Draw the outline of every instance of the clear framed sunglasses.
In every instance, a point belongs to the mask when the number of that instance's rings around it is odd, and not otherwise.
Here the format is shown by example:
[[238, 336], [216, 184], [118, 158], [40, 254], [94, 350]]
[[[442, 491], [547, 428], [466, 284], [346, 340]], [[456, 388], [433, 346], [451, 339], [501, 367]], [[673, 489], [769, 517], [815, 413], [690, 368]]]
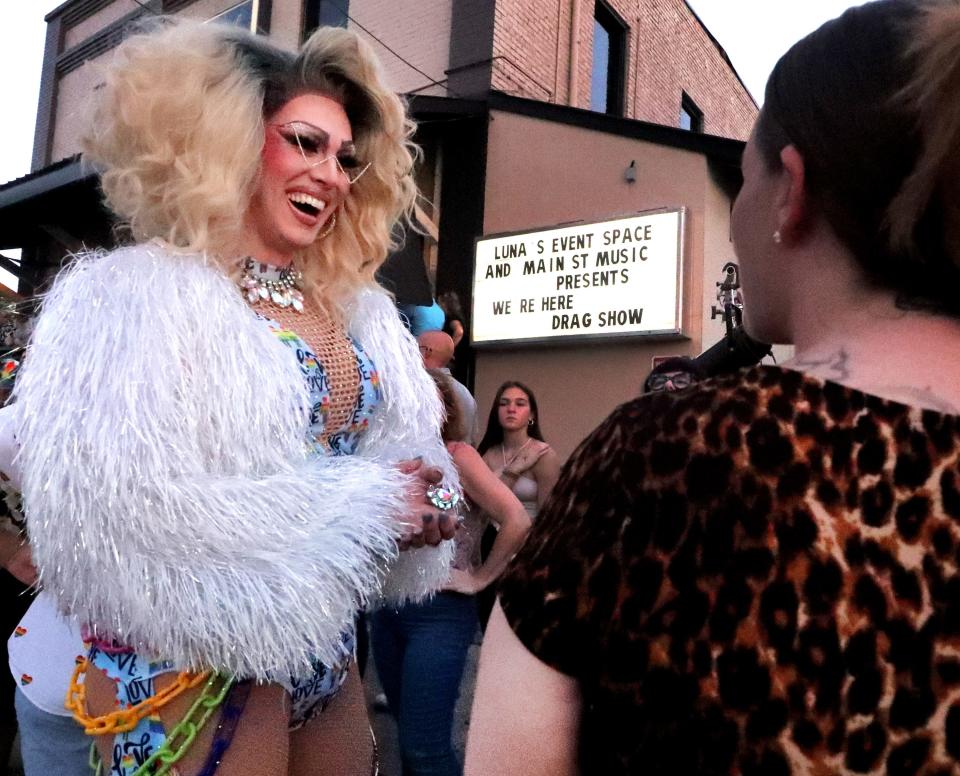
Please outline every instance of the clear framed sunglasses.
[[328, 153], [330, 137], [327, 131], [303, 121], [292, 121], [282, 124], [272, 124], [268, 125], [277, 131], [281, 138], [291, 146], [298, 149], [308, 167], [314, 168], [333, 160], [338, 172], [346, 178], [351, 186], [355, 184], [366, 171], [371, 167], [371, 163], [362, 164], [356, 155], [355, 147], [352, 142], [344, 143], [336, 155]]
[[648, 386], [651, 391], [661, 391], [665, 389], [670, 382], [674, 390], [681, 390], [688, 387], [694, 383], [695, 379], [690, 373], [679, 371], [672, 371], [651, 375], [648, 380]]

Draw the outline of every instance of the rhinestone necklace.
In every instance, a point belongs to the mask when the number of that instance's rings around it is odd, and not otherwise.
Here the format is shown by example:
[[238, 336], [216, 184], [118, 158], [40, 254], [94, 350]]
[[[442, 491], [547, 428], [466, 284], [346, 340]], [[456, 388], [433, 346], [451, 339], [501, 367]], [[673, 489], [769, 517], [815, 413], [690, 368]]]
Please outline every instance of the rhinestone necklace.
[[261, 301], [269, 301], [281, 308], [289, 307], [300, 313], [304, 312], [302, 291], [303, 277], [301, 272], [290, 267], [280, 269], [248, 257], [245, 262], [243, 274], [239, 282], [240, 287], [251, 305], [255, 305]]

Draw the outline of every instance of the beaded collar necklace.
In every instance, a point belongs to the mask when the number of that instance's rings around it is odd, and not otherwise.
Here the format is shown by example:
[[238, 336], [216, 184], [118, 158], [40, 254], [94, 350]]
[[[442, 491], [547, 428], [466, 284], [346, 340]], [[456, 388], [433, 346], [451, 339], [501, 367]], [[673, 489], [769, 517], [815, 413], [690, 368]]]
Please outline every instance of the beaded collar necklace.
[[284, 308], [290, 307], [299, 313], [303, 313], [303, 274], [292, 267], [280, 268], [247, 257], [244, 264], [243, 274], [239, 282], [241, 290], [245, 293], [247, 301], [252, 305], [268, 300], [279, 307]]

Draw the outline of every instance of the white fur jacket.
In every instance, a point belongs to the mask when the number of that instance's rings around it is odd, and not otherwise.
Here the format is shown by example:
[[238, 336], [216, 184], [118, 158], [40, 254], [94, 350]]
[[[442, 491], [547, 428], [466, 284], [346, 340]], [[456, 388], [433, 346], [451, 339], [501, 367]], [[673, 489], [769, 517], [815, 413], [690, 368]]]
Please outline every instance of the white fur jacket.
[[212, 668], [262, 680], [304, 672], [313, 658], [333, 659], [341, 633], [352, 625], [357, 609], [382, 597], [394, 602], [422, 598], [441, 586], [448, 572], [453, 544], [398, 553], [395, 540], [407, 479], [393, 464], [417, 456], [443, 469], [446, 482], [457, 483], [456, 472], [440, 438], [442, 404], [411, 337], [401, 325], [390, 297], [374, 289], [363, 291], [348, 306], [348, 331], [369, 353], [379, 372], [384, 397], [355, 456], [319, 457], [306, 453], [306, 386], [292, 352], [258, 321], [234, 283], [199, 257], [176, 255], [149, 244], [79, 257], [59, 278], [46, 298], [17, 381], [13, 406], [27, 527], [44, 588], [56, 595], [61, 609], [111, 636], [186, 668]]

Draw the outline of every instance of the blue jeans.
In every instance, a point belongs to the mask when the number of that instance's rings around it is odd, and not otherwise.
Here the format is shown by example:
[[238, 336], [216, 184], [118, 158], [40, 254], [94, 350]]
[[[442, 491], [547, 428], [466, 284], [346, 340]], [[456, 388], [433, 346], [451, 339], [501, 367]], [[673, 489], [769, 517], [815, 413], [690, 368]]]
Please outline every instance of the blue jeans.
[[459, 776], [463, 768], [453, 749], [452, 740], [453, 717], [468, 650], [478, 626], [475, 597], [442, 591], [427, 603], [408, 604], [397, 609], [382, 609], [373, 614], [371, 620], [371, 641], [376, 668], [393, 716], [397, 719], [400, 749], [404, 776]]
[[17, 688], [15, 695], [15, 705], [19, 728], [21, 753], [25, 776], [90, 776], [89, 757], [90, 748], [93, 738], [86, 735], [80, 726], [72, 717], [52, 714], [37, 707]]

